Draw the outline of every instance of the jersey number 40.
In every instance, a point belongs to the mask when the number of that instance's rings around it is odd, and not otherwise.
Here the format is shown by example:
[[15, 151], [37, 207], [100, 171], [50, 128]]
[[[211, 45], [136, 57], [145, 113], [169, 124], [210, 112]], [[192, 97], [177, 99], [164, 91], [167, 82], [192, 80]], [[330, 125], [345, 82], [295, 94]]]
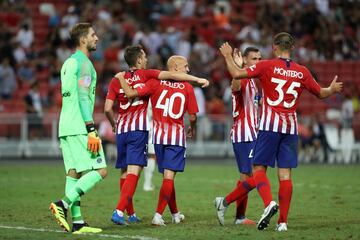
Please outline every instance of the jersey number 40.
[[[170, 97], [166, 97], [168, 90], [163, 90], [156, 104], [155, 108], [164, 110], [163, 111], [163, 116], [165, 117], [169, 116], [174, 119], [179, 119], [183, 115], [185, 102], [185, 96], [181, 93], [177, 92], [172, 94]], [[180, 99], [181, 103], [180, 104], [180, 109], [178, 113], [174, 113], [173, 109], [176, 98]]]

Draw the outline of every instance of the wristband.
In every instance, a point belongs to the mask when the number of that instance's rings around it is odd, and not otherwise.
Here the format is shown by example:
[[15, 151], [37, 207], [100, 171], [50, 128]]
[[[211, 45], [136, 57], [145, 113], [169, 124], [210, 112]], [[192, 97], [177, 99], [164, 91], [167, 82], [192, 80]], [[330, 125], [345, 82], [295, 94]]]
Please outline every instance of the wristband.
[[89, 124], [87, 124], [86, 127], [88, 133], [96, 131], [95, 130], [95, 124], [93, 123]]

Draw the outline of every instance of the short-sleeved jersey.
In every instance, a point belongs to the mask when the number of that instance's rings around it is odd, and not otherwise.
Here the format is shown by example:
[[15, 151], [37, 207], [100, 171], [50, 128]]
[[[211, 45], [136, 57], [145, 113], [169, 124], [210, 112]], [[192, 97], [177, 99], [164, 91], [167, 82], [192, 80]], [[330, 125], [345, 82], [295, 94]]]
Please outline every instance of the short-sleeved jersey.
[[81, 113], [78, 89], [79, 81], [83, 81], [82, 85], [89, 86], [89, 95], [88, 93], [90, 112], [92, 116], [95, 100], [96, 83], [97, 77], [96, 72], [90, 60], [84, 53], [78, 50], [68, 58], [64, 63], [61, 69], [61, 82], [62, 104], [59, 123], [59, 137], [73, 135], [87, 134], [86, 125]]
[[[149, 96], [145, 97], [136, 98], [129, 100], [126, 96], [122, 88], [120, 82], [117, 78], [113, 78], [110, 82], [107, 95], [107, 99], [115, 101], [119, 104], [118, 109], [119, 115], [117, 121], [117, 134], [125, 133], [131, 131], [135, 131], [140, 130], [149, 131], [149, 121], [147, 116], [147, 112]], [[159, 75], [160, 71], [158, 70], [146, 69], [139, 69], [131, 71], [125, 73], [124, 77], [129, 86], [136, 89], [137, 88], [144, 85], [147, 81], [154, 78], [157, 79]]]
[[233, 120], [233, 124], [231, 132], [231, 138], [233, 143], [242, 142], [247, 142], [256, 140], [257, 133], [258, 111], [258, 103], [257, 97], [258, 91], [255, 83], [253, 79], [242, 79], [240, 82], [241, 86], [240, 91], [232, 91], [232, 98]]
[[299, 101], [298, 100], [303, 90], [306, 89], [313, 94], [317, 96], [320, 94], [320, 87], [314, 79], [307, 68], [289, 59], [277, 58], [278, 59], [260, 61], [260, 62], [246, 69], [249, 78], [259, 78], [262, 85], [264, 97], [261, 113], [261, 117], [259, 130], [270, 131], [291, 134], [297, 134], [297, 122], [296, 109]]
[[136, 89], [141, 97], [150, 95], [150, 97], [153, 113], [152, 128], [153, 126], [152, 142], [155, 144], [170, 145], [174, 145], [186, 147], [186, 139], [184, 123], [184, 115], [186, 111], [190, 114], [195, 114], [198, 112], [198, 108], [193, 88], [188, 82], [181, 82], [167, 81], [163, 80], [159, 81], [152, 79], [143, 86]]

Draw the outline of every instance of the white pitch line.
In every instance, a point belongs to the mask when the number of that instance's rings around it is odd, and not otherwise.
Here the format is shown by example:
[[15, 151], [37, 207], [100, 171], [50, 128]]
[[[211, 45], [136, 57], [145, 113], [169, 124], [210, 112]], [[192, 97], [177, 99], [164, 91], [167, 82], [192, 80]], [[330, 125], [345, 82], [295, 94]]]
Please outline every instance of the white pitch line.
[[[96, 234], [88, 233], [84, 233], [80, 235], [82, 235], [95, 236], [107, 238], [120, 239], [129, 239], [148, 240], [159, 240], [156, 238], [149, 237], [143, 236], [134, 235], [136, 236], [123, 235], [107, 234]], [[20, 226], [8, 226], [0, 225], [0, 228], [7, 229], [23, 230], [27, 231], [46, 232], [50, 232], [61, 233], [66, 234], [66, 232], [58, 230], [47, 229], [43, 228], [31, 228]]]

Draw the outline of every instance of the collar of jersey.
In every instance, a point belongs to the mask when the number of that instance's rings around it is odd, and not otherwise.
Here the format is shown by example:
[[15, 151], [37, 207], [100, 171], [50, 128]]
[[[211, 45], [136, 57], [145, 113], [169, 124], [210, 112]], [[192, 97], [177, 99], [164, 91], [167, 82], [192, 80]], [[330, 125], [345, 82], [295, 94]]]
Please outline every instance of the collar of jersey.
[[82, 58], [83, 57], [87, 59], [88, 57], [80, 50], [78, 48], [75, 52], [75, 54], [79, 54]]
[[287, 58], [277, 57], [281, 60], [291, 62], [292, 60], [293, 59]]

